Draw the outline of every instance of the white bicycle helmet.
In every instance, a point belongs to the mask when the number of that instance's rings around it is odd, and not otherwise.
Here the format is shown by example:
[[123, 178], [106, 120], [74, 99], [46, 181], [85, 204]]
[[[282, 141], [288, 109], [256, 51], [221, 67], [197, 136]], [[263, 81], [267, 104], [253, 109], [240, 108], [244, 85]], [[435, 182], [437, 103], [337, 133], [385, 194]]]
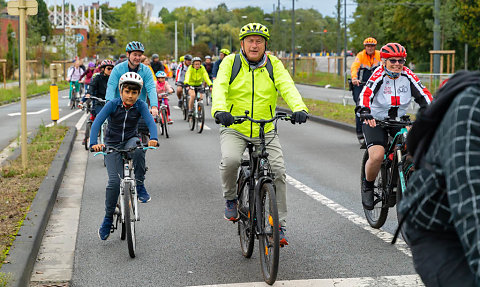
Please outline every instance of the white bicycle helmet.
[[119, 84], [119, 91], [123, 91], [122, 90], [123, 85], [127, 83], [134, 84], [139, 86], [141, 91], [143, 85], [143, 81], [142, 77], [138, 74], [134, 72], [127, 72], [120, 77]]
[[194, 63], [196, 61], [202, 62], [201, 58], [199, 57], [195, 57], [192, 59], [192, 63]]

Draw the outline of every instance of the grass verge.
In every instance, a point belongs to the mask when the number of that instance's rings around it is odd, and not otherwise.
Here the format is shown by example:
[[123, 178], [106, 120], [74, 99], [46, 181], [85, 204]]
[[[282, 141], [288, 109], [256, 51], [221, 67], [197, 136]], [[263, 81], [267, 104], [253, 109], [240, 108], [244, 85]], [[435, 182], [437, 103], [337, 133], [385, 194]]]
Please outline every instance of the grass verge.
[[[12, 102], [19, 101], [20, 99], [20, 89], [18, 88], [14, 88], [10, 89], [0, 89], [0, 105], [4, 104], [6, 102]], [[42, 93], [48, 93], [50, 88], [50, 84], [48, 83], [44, 83], [46, 84], [39, 85], [35, 84], [31, 84], [27, 85], [27, 95], [32, 95]], [[60, 82], [58, 83], [57, 83], [59, 90], [65, 89], [69, 87], [69, 84], [66, 82]]]
[[[345, 106], [339, 103], [334, 103], [323, 101], [305, 98], [303, 98], [304, 103], [306, 104], [309, 110], [309, 114], [318, 116], [341, 122], [350, 124], [355, 125], [354, 110], [354, 106], [349, 105]], [[289, 108], [285, 101], [280, 97], [278, 97], [277, 106], [285, 108]]]
[[9, 273], [7, 274], [0, 272], [0, 287], [7, 287], [9, 282], [10, 282], [11, 278], [11, 274]]
[[[0, 168], [0, 268], [5, 261], [5, 259], [14, 240], [24, 220], [37, 191], [48, 172], [50, 165], [53, 160], [68, 129], [66, 126], [59, 125], [48, 128], [42, 125], [39, 128], [37, 135], [28, 146], [28, 164], [26, 169], [22, 168], [21, 156]], [[0, 287], [1, 287], [2, 278], [6, 278], [4, 274], [0, 274]]]

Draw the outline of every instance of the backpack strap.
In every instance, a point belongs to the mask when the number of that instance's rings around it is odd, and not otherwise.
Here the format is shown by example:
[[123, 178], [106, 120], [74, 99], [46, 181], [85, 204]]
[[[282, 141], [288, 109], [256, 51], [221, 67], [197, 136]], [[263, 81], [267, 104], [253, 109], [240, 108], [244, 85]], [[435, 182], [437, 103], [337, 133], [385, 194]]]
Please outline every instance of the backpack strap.
[[241, 64], [240, 54], [236, 54], [234, 60], [233, 66], [232, 67], [232, 71], [229, 83], [230, 86], [238, 74], [241, 68], [242, 62]]
[[[242, 62], [241, 64], [240, 54], [236, 54], [235, 57], [234, 62], [232, 67], [232, 71], [229, 83], [230, 86], [232, 84], [234, 80], [237, 76], [241, 68]], [[273, 71], [273, 67], [269, 57], [267, 54], [266, 68], [269, 74], [269, 76], [273, 83], [275, 83]]]

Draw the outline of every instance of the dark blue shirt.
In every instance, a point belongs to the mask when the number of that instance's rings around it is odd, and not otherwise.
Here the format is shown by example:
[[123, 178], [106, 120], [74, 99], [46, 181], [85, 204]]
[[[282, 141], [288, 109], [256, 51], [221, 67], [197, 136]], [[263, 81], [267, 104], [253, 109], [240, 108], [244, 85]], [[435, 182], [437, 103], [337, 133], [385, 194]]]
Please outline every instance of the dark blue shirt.
[[106, 119], [109, 118], [108, 122], [107, 131], [105, 137], [105, 143], [108, 145], [118, 144], [138, 135], [137, 130], [137, 124], [140, 118], [143, 117], [150, 131], [150, 140], [158, 140], [157, 129], [153, 118], [149, 112], [147, 104], [143, 101], [139, 100], [130, 108], [125, 108], [121, 99], [122, 98], [115, 98], [107, 103], [95, 119], [92, 126], [90, 136], [90, 146], [97, 144], [97, 136], [101, 126]]

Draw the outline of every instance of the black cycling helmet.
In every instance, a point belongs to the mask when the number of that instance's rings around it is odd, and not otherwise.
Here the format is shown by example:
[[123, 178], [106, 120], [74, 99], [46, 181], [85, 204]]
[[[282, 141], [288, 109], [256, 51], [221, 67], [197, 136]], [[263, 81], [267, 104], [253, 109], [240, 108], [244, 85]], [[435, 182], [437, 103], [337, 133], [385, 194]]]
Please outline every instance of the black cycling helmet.
[[191, 61], [192, 59], [192, 55], [188, 54], [187, 53], [184, 57], [184, 60], [187, 61], [187, 60]]

